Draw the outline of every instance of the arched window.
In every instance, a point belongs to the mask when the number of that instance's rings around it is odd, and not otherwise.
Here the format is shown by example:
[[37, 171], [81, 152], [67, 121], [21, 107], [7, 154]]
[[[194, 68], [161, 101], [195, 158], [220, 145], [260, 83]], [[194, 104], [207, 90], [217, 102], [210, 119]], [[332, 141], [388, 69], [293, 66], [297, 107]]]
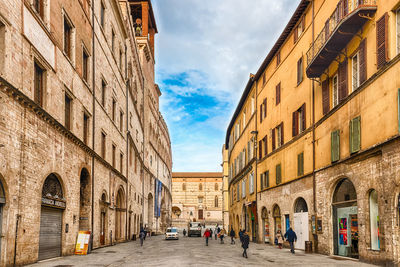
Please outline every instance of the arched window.
[[202, 191], [202, 184], [200, 182], [199, 187], [199, 191]]
[[218, 207], [218, 196], [215, 196], [215, 207]]
[[182, 190], [185, 191], [186, 191], [186, 183], [183, 183], [182, 186]]
[[215, 183], [215, 191], [218, 191], [218, 183]]
[[371, 249], [374, 250], [380, 250], [379, 233], [379, 222], [378, 201], [378, 196], [376, 191], [372, 190], [369, 195], [370, 218], [370, 225], [371, 245]]

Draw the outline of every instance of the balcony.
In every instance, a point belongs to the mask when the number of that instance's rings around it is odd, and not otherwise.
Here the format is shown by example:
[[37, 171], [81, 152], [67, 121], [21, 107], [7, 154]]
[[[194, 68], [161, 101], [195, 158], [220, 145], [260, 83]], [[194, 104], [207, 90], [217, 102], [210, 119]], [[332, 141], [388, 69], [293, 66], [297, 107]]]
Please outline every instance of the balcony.
[[306, 73], [308, 78], [317, 78], [321, 76], [331, 63], [341, 52], [362, 27], [367, 21], [371, 19], [377, 9], [377, 0], [341, 0], [333, 13], [326, 22], [324, 27], [310, 47], [307, 53], [307, 66]]

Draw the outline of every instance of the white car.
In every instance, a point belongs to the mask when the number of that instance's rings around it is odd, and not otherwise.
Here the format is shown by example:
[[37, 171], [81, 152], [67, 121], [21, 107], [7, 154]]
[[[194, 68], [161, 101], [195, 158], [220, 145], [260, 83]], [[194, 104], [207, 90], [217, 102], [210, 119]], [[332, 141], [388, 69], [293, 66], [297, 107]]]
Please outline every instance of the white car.
[[175, 239], [177, 240], [179, 239], [179, 235], [178, 230], [176, 227], [168, 227], [165, 234], [165, 239], [167, 240], [171, 239]]

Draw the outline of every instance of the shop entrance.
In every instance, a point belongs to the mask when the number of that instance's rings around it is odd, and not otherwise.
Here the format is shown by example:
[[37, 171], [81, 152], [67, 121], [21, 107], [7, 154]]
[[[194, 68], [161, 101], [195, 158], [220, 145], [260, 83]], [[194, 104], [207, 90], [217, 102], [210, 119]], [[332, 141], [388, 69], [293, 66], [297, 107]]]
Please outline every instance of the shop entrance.
[[347, 257], [357, 258], [359, 257], [358, 250], [358, 242], [359, 238], [358, 225], [357, 202], [357, 196], [353, 183], [348, 179], [342, 179], [336, 187], [333, 197], [332, 205], [333, 211], [333, 230], [334, 254]]
[[282, 231], [281, 216], [281, 214], [280, 209], [278, 205], [275, 205], [273, 209], [274, 225], [274, 231], [275, 237], [278, 230]]
[[261, 213], [262, 221], [263, 233], [263, 237], [264, 243], [269, 243], [270, 241], [270, 234], [269, 229], [268, 214], [267, 210], [264, 206]]
[[308, 209], [306, 201], [302, 198], [298, 198], [295, 203], [294, 212], [293, 222], [294, 224], [294, 230], [296, 233], [297, 237], [297, 241], [295, 244], [295, 248], [298, 249], [305, 249], [305, 241], [309, 241], [309, 235], [308, 214]]

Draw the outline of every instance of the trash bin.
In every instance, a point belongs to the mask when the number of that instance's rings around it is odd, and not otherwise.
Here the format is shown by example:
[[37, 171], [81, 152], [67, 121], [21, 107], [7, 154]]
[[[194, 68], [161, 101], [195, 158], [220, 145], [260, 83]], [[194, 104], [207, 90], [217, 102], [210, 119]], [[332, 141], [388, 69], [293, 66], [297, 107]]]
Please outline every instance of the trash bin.
[[132, 239], [134, 241], [136, 241], [136, 234], [133, 234]]
[[312, 241], [305, 241], [305, 253], [312, 253]]

